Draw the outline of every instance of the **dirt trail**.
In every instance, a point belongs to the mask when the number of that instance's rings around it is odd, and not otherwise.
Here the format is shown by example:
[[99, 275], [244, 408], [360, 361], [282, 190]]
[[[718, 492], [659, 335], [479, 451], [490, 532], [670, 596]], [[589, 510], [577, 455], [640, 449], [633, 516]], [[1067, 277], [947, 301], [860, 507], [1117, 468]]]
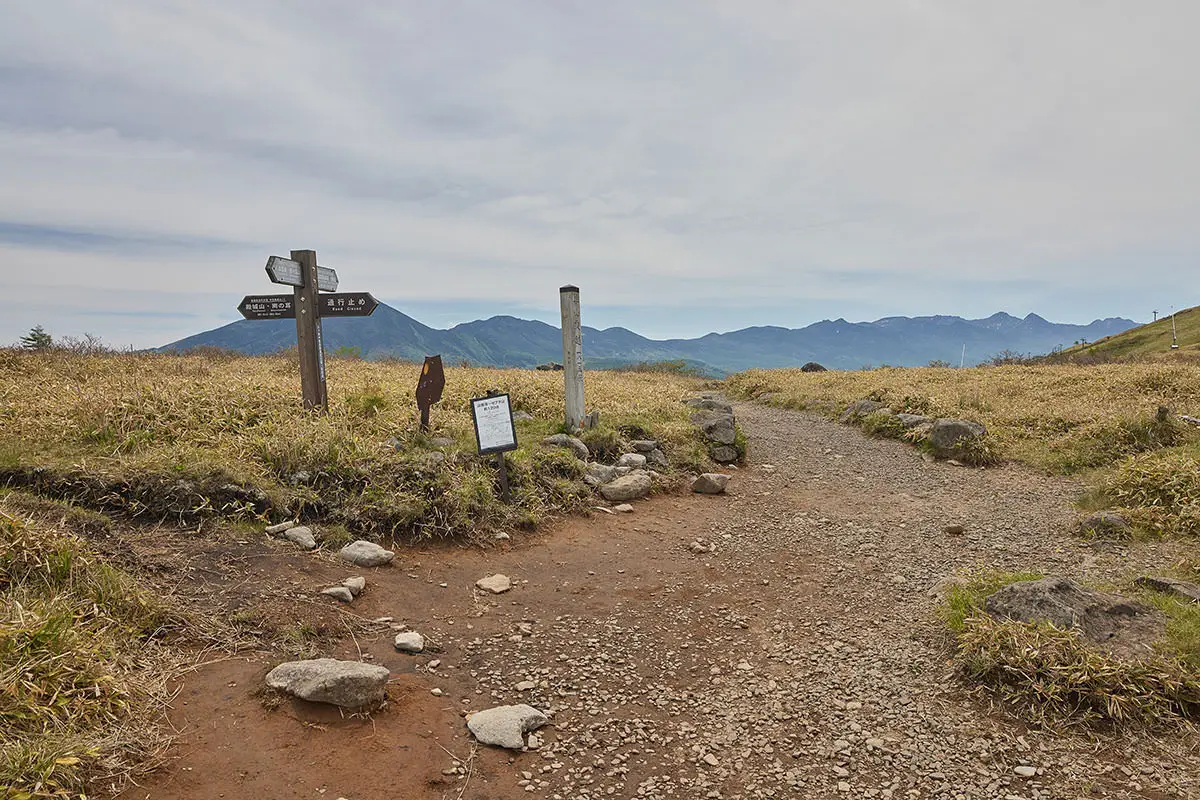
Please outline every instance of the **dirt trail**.
[[[403, 552], [391, 568], [367, 571], [368, 589], [352, 609], [364, 618], [392, 616], [426, 635], [439, 651], [411, 657], [393, 651], [390, 632], [346, 638], [331, 656], [358, 658], [360, 651], [394, 672], [390, 704], [369, 719], [348, 718], [302, 702], [267, 711], [255, 693], [276, 657], [253, 653], [202, 667], [185, 679], [170, 716], [181, 736], [168, 765], [122, 798], [468, 798], [688, 798], [832, 797], [947, 798], [1186, 798], [1200, 795], [1200, 756], [1194, 735], [1107, 735], [1095, 742], [1082, 735], [1029, 730], [971, 696], [953, 679], [929, 587], [941, 577], [975, 565], [1060, 572], [1092, 580], [1120, 579], [1144, 563], [1159, 568], [1174, 555], [1174, 545], [1139, 545], [1131, 552], [1092, 554], [1069, 534], [1077, 485], [1011, 467], [980, 471], [924, 461], [906, 444], [865, 438], [859, 431], [793, 412], [743, 404], [737, 410], [755, 465], [737, 472], [726, 497], [672, 496], [637, 504], [635, 513], [568, 520], [532, 538], [488, 550], [449, 547]], [[552, 714], [539, 751], [520, 753], [472, 747], [461, 712], [525, 701]], [[354, 573], [330, 560], [287, 554], [251, 573], [278, 605]], [[496, 571], [518, 582], [508, 594], [482, 598], [472, 591], [474, 580]], [[714, 552], [695, 553], [688, 546], [697, 539], [714, 544]], [[1018, 764], [1039, 768], [1033, 779], [1015, 774]], [[966, 527], [963, 536], [944, 533], [950, 523]], [[528, 679], [538, 687], [519, 693], [514, 685]]]

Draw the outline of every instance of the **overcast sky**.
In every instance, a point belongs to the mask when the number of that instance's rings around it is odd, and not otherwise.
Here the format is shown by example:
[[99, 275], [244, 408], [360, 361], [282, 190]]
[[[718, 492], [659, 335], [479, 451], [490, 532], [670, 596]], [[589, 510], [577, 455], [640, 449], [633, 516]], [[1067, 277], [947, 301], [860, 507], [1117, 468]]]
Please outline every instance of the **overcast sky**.
[[11, 342], [38, 322], [57, 335], [93, 332], [113, 344], [157, 345], [234, 320], [241, 295], [272, 291], [263, 269], [267, 256], [309, 247], [340, 274], [342, 290], [366, 292], [436, 327], [503, 313], [556, 322], [559, 285], [581, 286], [585, 325], [626, 327], [660, 338], [763, 324], [799, 327], [819, 319], [943, 313], [982, 317], [999, 310], [1075, 322], [1191, 306], [1200, 237], [1200, 2], [1147, 0], [859, 0], [852, 2], [785, 0], [359, 0], [347, 4], [313, 0], [4, 0], [0, 13], [0, 343]]

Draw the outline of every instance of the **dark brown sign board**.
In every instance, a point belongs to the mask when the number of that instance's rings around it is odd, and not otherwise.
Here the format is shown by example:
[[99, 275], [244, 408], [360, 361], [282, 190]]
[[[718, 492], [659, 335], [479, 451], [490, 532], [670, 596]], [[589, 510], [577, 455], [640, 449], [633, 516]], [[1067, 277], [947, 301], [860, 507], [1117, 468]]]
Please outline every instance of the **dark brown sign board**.
[[421, 413], [421, 430], [426, 432], [429, 428], [429, 415], [431, 406], [441, 400], [445, 384], [444, 372], [441, 355], [426, 357], [416, 391], [416, 400]]
[[[370, 316], [380, 304], [370, 293], [333, 293], [318, 295], [318, 313], [321, 318], [338, 317], [353, 317]], [[294, 297], [290, 295], [253, 295], [244, 297], [238, 309], [244, 318], [251, 320], [276, 319], [292, 319], [296, 318]]]

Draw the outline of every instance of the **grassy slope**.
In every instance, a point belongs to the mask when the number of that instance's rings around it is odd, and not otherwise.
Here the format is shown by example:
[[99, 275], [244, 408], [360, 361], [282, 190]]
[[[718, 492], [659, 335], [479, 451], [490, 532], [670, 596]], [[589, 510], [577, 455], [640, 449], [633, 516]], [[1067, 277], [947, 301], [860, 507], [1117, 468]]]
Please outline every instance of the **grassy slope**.
[[1054, 360], [1108, 361], [1132, 359], [1164, 359], [1200, 356], [1200, 307], [1178, 310], [1175, 315], [1175, 326], [1179, 349], [1172, 351], [1172, 323], [1169, 315], [1156, 321], [1098, 341], [1066, 349]]
[[[370, 535], [437, 536], [524, 526], [593, 501], [591, 491], [580, 481], [582, 465], [563, 450], [539, 446], [542, 438], [556, 429], [563, 414], [562, 373], [474, 368], [448, 368], [445, 397], [432, 411], [433, 435], [455, 439], [439, 462], [429, 441], [418, 433], [414, 392], [420, 368], [413, 364], [331, 360], [328, 365], [331, 410], [323, 417], [299, 409], [298, 369], [287, 357], [225, 358], [161, 355], [75, 356], [63, 353], [29, 354], [0, 350], [0, 478], [60, 498], [146, 520], [165, 518], [192, 525], [218, 517], [250, 519], [296, 516]], [[706, 464], [705, 449], [680, 400], [701, 384], [697, 379], [660, 373], [589, 372], [586, 378], [589, 407], [602, 413], [602, 429], [588, 435], [613, 447], [621, 438], [656, 438], [664, 442], [672, 463], [682, 471]], [[521, 448], [508, 456], [515, 501], [507, 506], [497, 500], [492, 462], [476, 456], [468, 401], [494, 388], [510, 393], [514, 409], [530, 412], [537, 420], [517, 424]]]

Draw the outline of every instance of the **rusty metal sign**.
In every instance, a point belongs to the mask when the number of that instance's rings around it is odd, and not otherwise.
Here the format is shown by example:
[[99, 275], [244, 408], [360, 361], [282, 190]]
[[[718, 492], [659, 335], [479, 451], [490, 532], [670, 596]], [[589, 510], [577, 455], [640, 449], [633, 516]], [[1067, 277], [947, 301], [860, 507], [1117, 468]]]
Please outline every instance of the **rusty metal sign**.
[[445, 384], [444, 372], [441, 355], [426, 357], [416, 391], [416, 400], [421, 413], [421, 430], [426, 432], [429, 428], [429, 414], [431, 406], [441, 400]]

